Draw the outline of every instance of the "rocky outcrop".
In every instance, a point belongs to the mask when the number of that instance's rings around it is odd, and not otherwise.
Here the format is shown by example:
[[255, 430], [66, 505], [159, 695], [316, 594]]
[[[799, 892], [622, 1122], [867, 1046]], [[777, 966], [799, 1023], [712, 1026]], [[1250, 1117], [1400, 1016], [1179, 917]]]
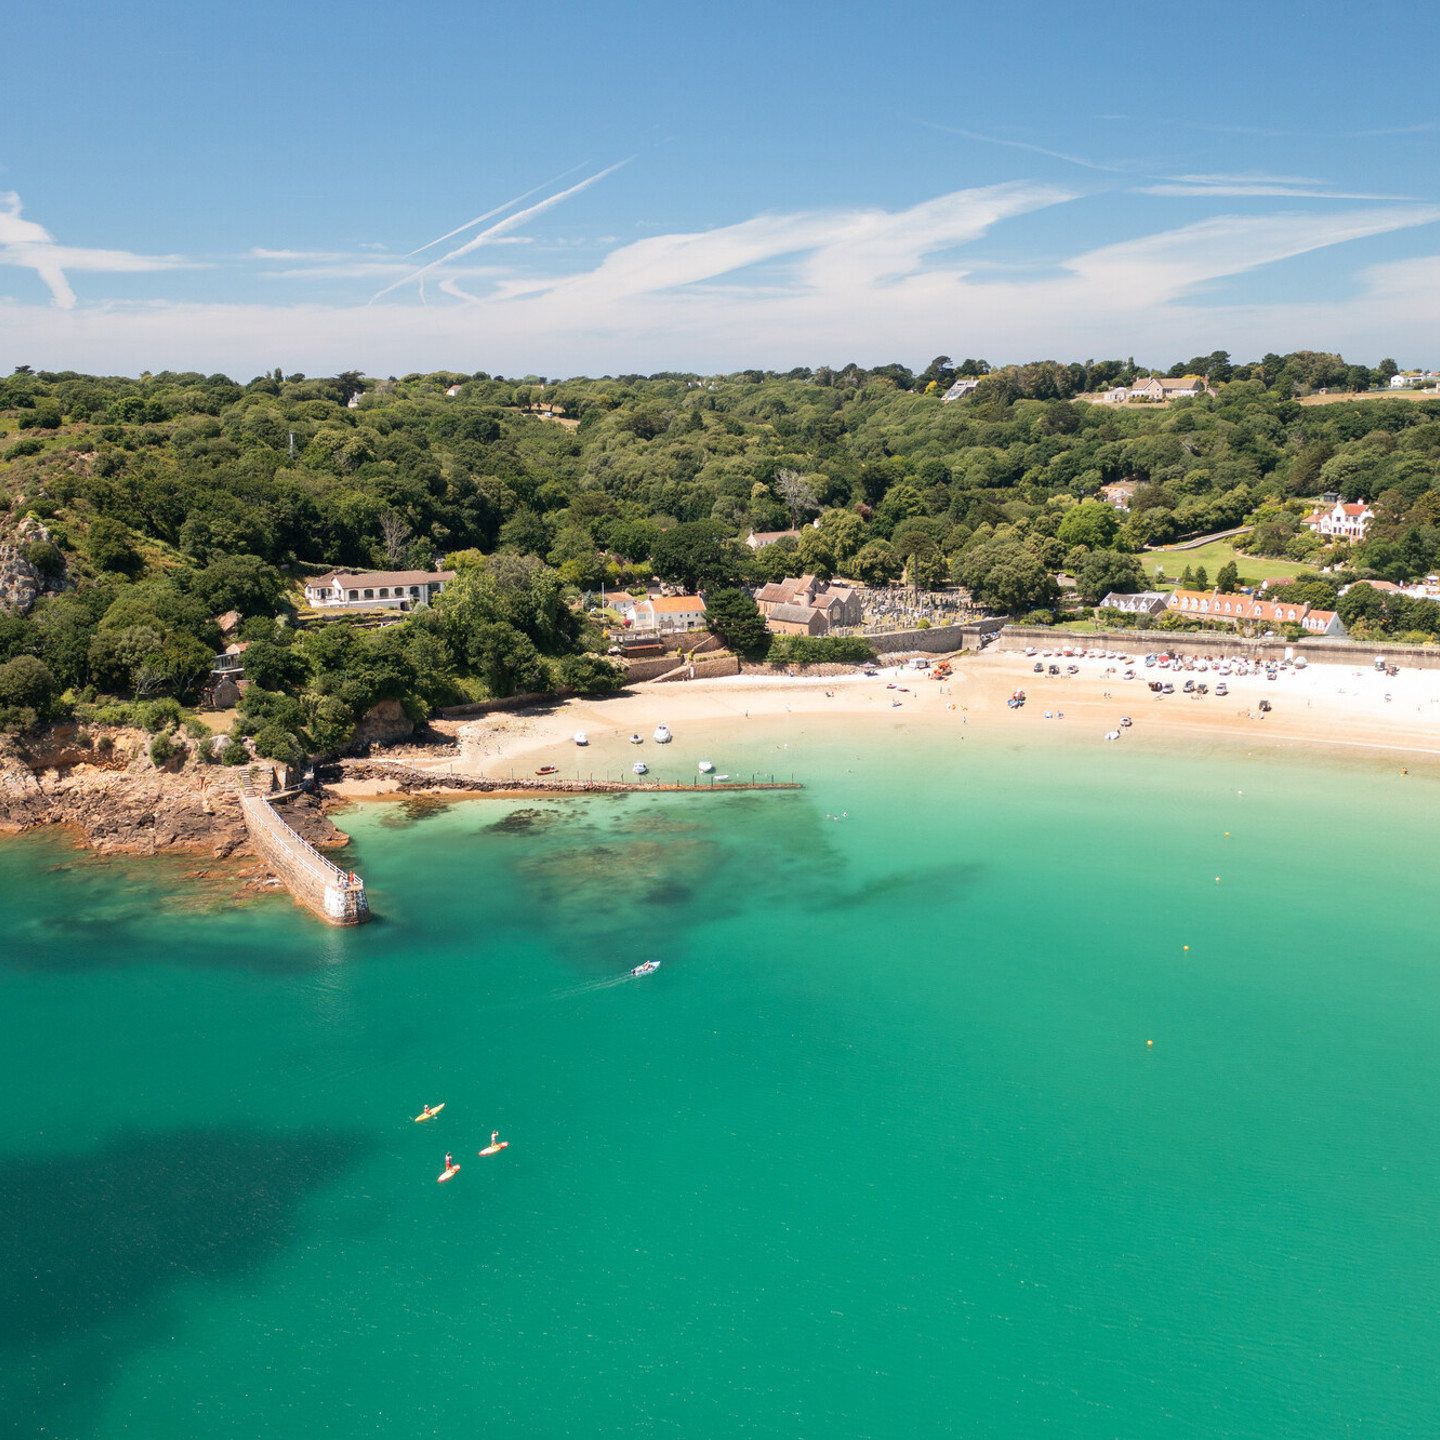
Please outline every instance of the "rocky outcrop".
[[[97, 737], [81, 737], [73, 727], [54, 727], [24, 744], [0, 743], [0, 831], [19, 832], [46, 825], [73, 826], [96, 851], [149, 855], [164, 851], [196, 851], [220, 857], [251, 853], [239, 802], [239, 789], [255, 767], [200, 766], [191, 759], [177, 771], [156, 769], [146, 751], [148, 737], [137, 731], [108, 730]], [[287, 817], [298, 832], [318, 848], [345, 844], [346, 840], [325, 815], [320, 800], [300, 795], [287, 809]], [[267, 771], [255, 777], [268, 788]]]
[[41, 594], [66, 588], [64, 578], [48, 576], [42, 572], [25, 557], [24, 546], [37, 541], [51, 542], [51, 537], [47, 528], [31, 516], [21, 521], [16, 544], [0, 544], [0, 613], [28, 614]]
[[410, 737], [415, 732], [415, 725], [398, 700], [389, 699], [378, 702], [357, 723], [351, 744], [353, 748], [361, 748], [368, 745], [387, 745]]

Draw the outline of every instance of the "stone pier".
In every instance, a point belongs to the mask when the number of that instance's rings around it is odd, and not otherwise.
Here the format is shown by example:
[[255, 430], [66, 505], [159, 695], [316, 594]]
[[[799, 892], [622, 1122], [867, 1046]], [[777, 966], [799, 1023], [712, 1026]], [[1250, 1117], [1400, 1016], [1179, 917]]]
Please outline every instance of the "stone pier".
[[287, 824], [267, 797], [248, 787], [241, 794], [241, 808], [250, 839], [257, 853], [302, 904], [328, 923], [339, 926], [363, 924], [371, 918], [363, 879], [334, 865]]

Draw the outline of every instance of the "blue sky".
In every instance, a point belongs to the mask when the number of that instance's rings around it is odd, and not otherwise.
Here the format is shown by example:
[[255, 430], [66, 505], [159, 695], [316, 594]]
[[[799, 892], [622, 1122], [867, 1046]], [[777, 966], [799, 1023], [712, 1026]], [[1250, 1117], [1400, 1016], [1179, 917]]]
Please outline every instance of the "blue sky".
[[1244, 358], [1305, 346], [1434, 366], [1440, 303], [1440, 112], [1434, 111], [1436, 7], [1362, 4], [1122, 7], [847, 4], [555, 4], [539, 9], [494, 5], [51, 3], [39, 8], [0, 1], [0, 25], [12, 41], [0, 98], [0, 363], [122, 372], [166, 368], [397, 372], [439, 368], [549, 374], [927, 361], [936, 353], [1007, 360], [1127, 356], [1162, 365], [1221, 346]]

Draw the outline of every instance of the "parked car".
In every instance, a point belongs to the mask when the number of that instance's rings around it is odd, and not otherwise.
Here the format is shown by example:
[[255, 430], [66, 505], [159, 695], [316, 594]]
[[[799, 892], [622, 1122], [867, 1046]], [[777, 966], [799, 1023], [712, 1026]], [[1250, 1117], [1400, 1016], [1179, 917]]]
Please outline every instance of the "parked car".
[[1161, 682], [1156, 681], [1148, 682], [1148, 687], [1151, 692], [1160, 693], [1164, 688]]
[[1048, 673], [1052, 676], [1057, 676], [1061, 673], [1058, 665], [1053, 663], [1048, 666]]
[[1044, 662], [1036, 662], [1033, 668], [1034, 673], [1039, 674], [1043, 674], [1045, 670]]
[[1228, 693], [1228, 688], [1226, 683], [1222, 681], [1217, 684], [1215, 694], [1219, 697], [1225, 697]]
[[1172, 695], [1174, 692], [1174, 684], [1168, 682], [1163, 685], [1162, 693], [1166, 695]]
[[1267, 699], [1262, 699], [1259, 703], [1259, 709], [1263, 712], [1270, 712], [1272, 708], [1271, 702]]
[[1195, 689], [1195, 682], [1192, 680], [1185, 680], [1183, 687], [1183, 693], [1193, 693]]

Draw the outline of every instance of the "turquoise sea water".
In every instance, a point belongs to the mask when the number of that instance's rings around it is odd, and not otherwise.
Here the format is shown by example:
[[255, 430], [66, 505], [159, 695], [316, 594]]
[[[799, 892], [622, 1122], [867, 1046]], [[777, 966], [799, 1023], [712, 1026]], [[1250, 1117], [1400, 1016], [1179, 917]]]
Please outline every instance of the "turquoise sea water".
[[[0, 844], [0, 1072], [10, 1104], [0, 1157], [0, 1419], [10, 1433], [70, 1437], [422, 1436], [912, 1437], [1433, 1436], [1440, 1432], [1440, 1077], [1435, 778], [1377, 763], [1070, 743], [1019, 749], [975, 728], [929, 738], [801, 721], [731, 753], [718, 732], [677, 740], [670, 759], [797, 772], [805, 792], [366, 808], [346, 820], [378, 919], [361, 931], [329, 931], [277, 896], [234, 908], [171, 862], [95, 861], [53, 837]], [[494, 1127], [513, 1143], [499, 1158], [475, 1156]], [[452, 1184], [434, 1183], [448, 1149], [464, 1166]], [[650, 956], [665, 967], [642, 981], [620, 977]], [[430, 1126], [410, 1121], [425, 1101], [448, 1106]]]

